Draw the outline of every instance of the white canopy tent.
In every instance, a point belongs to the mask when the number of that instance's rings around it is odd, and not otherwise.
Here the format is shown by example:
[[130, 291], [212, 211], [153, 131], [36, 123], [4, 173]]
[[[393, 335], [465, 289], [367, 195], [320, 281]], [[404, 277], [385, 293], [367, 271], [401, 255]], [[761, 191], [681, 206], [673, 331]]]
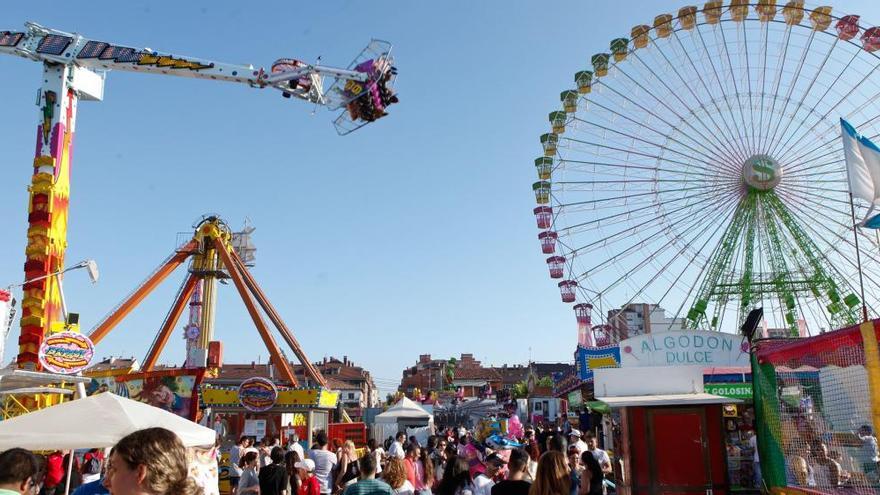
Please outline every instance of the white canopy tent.
[[427, 430], [419, 430], [422, 431], [429, 431], [432, 435], [434, 430], [433, 415], [429, 413], [423, 408], [408, 398], [404, 397], [393, 406], [386, 411], [376, 416], [373, 428], [373, 437], [380, 443], [389, 436], [393, 436], [399, 432], [406, 432], [407, 428], [414, 429], [427, 427]]
[[135, 431], [151, 427], [161, 427], [173, 431], [187, 447], [214, 445], [216, 435], [215, 431], [163, 410], [143, 403], [124, 398], [108, 392], [68, 402], [0, 422], [0, 451], [15, 447], [31, 450], [64, 450], [112, 447], [125, 436]]

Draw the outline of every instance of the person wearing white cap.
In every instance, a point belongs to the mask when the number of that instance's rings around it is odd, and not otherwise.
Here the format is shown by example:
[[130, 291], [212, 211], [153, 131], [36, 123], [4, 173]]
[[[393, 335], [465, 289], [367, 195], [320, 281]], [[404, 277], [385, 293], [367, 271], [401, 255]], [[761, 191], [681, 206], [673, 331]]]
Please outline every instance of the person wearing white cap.
[[583, 452], [588, 450], [588, 444], [582, 440], [582, 433], [576, 429], [572, 429], [570, 436], [570, 445], [576, 448], [578, 452], [579, 457]]
[[309, 459], [305, 459], [295, 463], [294, 467], [297, 469], [301, 481], [301, 485], [297, 495], [320, 495], [321, 486], [319, 480], [314, 476], [315, 468], [315, 464], [313, 460]]

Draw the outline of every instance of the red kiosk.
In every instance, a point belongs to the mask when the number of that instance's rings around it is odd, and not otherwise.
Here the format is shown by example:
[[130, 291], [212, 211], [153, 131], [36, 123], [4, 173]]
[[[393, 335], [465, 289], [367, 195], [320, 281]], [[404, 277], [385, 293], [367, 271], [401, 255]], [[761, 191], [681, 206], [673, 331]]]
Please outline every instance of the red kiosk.
[[615, 444], [618, 448], [614, 469], [617, 481], [618, 493], [622, 495], [697, 494], [725, 495], [729, 493], [729, 484], [723, 432], [722, 405], [737, 400], [705, 393], [703, 389], [703, 368], [698, 366], [676, 366], [670, 367], [617, 368], [595, 370], [595, 391], [597, 398], [620, 413], [620, 429], [615, 434]]

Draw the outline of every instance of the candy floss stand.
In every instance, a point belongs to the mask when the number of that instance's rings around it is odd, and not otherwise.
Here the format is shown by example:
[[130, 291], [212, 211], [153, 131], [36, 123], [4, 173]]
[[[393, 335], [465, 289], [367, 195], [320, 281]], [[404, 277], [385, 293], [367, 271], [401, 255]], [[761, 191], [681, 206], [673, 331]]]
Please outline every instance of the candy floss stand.
[[725, 495], [729, 493], [722, 418], [722, 405], [737, 400], [705, 393], [703, 387], [703, 368], [699, 366], [656, 367], [595, 369], [595, 396], [620, 413], [620, 439], [614, 443], [620, 448], [613, 467], [620, 495], [711, 493], [715, 495]]

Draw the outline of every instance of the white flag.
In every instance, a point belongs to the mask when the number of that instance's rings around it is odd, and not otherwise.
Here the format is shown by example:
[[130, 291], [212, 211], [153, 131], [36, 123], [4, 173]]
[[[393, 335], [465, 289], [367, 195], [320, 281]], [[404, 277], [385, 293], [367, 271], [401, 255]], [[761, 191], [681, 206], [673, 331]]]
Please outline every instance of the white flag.
[[858, 134], [854, 127], [841, 118], [842, 136], [850, 192], [853, 196], [866, 200], [871, 204], [864, 220], [860, 225], [864, 225], [871, 217], [875, 209], [880, 203], [880, 149], [868, 139]]

